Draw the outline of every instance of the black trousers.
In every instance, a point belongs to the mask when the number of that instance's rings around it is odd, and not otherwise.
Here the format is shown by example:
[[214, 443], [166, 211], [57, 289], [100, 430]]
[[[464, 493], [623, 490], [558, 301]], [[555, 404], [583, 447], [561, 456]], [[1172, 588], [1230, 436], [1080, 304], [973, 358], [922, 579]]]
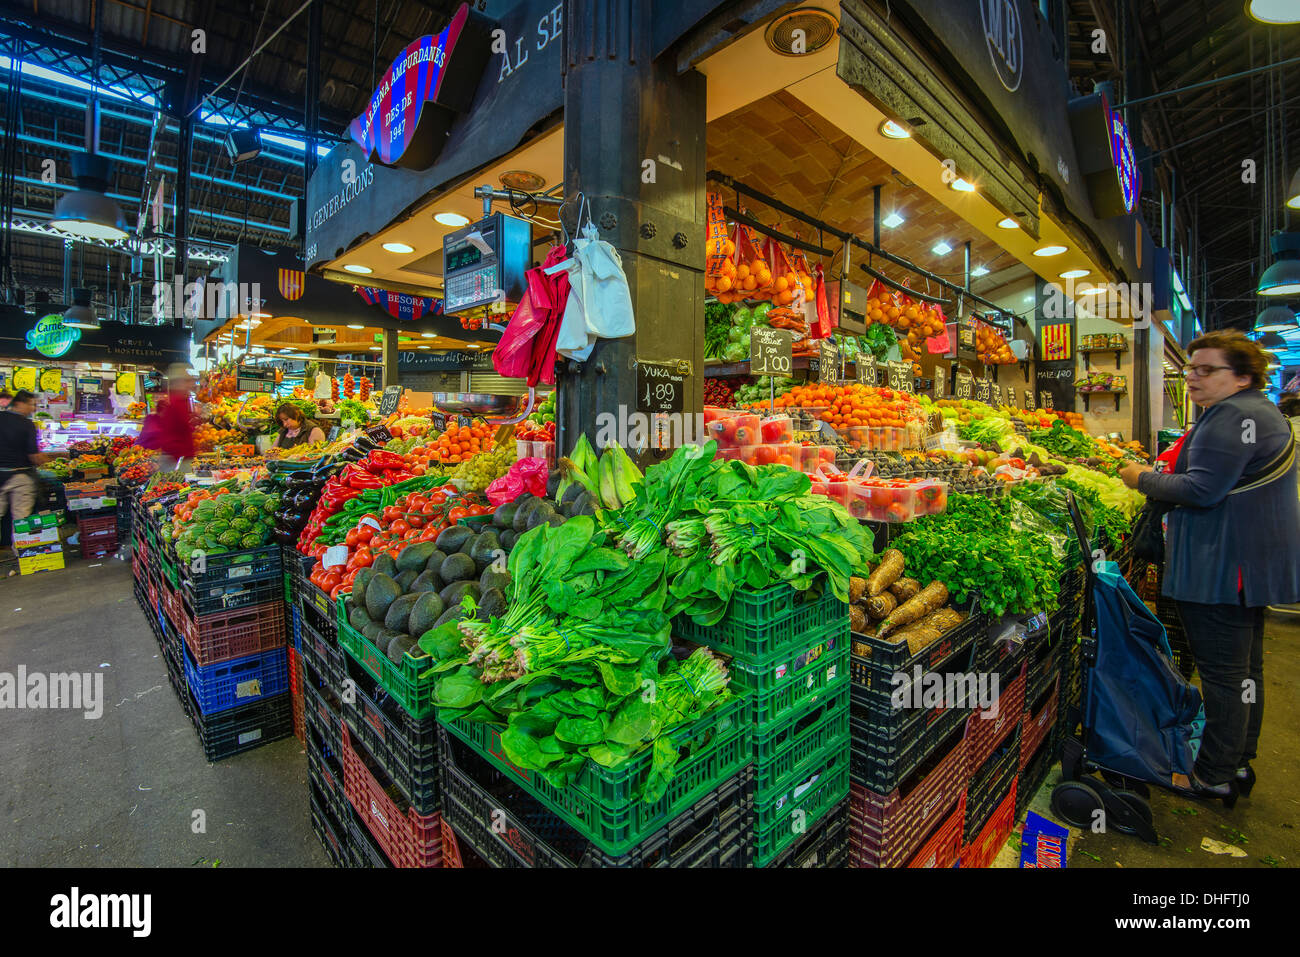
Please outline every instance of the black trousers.
[[1223, 604], [1204, 604], [1180, 601], [1178, 605], [1184, 628], [1199, 672], [1206, 715], [1206, 724], [1196, 765], [1196, 774], [1208, 785], [1223, 783], [1233, 778], [1237, 769], [1256, 756], [1264, 709], [1263, 664], [1263, 639], [1265, 608]]

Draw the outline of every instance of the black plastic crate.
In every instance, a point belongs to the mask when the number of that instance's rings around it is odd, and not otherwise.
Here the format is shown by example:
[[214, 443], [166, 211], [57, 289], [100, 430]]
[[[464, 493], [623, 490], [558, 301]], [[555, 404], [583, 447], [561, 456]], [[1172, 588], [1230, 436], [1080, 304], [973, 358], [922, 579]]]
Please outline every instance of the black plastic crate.
[[351, 868], [391, 868], [395, 866], [390, 862], [369, 832], [366, 826], [349, 807], [348, 818], [349, 847], [351, 852]]
[[851, 674], [864, 667], [890, 673], [898, 671], [911, 672], [919, 665], [923, 671], [931, 670], [960, 655], [985, 636], [989, 622], [985, 615], [974, 610], [964, 622], [943, 635], [936, 641], [915, 653], [911, 652], [906, 641], [891, 642], [885, 639], [854, 632], [850, 635], [851, 659]]
[[273, 579], [282, 587], [282, 567], [279, 545], [271, 544], [252, 549], [203, 556], [202, 570], [195, 569], [195, 561], [181, 563], [178, 571], [187, 584], [195, 588], [202, 588], [229, 583], [243, 583]]
[[1010, 790], [1017, 776], [1021, 741], [1021, 728], [1017, 727], [998, 747], [981, 768], [975, 769], [967, 788], [967, 800], [963, 825], [963, 845], [971, 844]]
[[336, 692], [341, 689], [345, 674], [345, 655], [336, 638], [320, 633], [308, 622], [307, 617], [300, 609], [301, 618], [302, 636], [300, 651], [304, 659], [314, 667], [331, 690]]
[[346, 824], [333, 820], [331, 815], [323, 806], [315, 787], [309, 783], [309, 809], [312, 828], [333, 865], [339, 868], [351, 867], [351, 852]]
[[887, 793], [894, 790], [942, 744], [957, 728], [961, 727], [971, 713], [970, 709], [951, 708], [938, 711], [919, 711], [913, 720], [911, 736], [891, 740], [883, 740], [875, 734], [877, 725], [872, 711], [850, 710], [850, 781], [877, 793]]
[[1035, 700], [1045, 689], [1051, 685], [1062, 670], [1062, 661], [1066, 646], [1065, 640], [1054, 637], [1049, 641], [1040, 642], [1028, 651], [1027, 664], [1026, 701]]
[[1056, 754], [1059, 743], [1059, 736], [1055, 732], [1047, 735], [1018, 778], [1016, 804], [1016, 820], [1023, 818], [1026, 809], [1039, 789], [1045, 781], [1052, 766], [1056, 761]]
[[380, 767], [393, 781], [418, 814], [428, 814], [438, 810], [438, 736], [435, 716], [415, 719], [359, 666], [349, 658], [346, 663], [346, 680], [352, 681], [350, 701], [342, 700], [342, 714], [355, 743], [359, 742]]
[[326, 809], [341, 823], [346, 821], [346, 814], [349, 806], [345, 795], [342, 760], [338, 752], [324, 738], [320, 726], [304, 715], [304, 735], [309, 779], [320, 792]]
[[204, 752], [209, 761], [217, 761], [293, 734], [292, 706], [289, 693], [285, 693], [265, 700], [219, 712], [213, 715], [200, 715], [193, 694], [189, 694], [191, 710]]
[[264, 578], [253, 580], [233, 580], [204, 584], [194, 584], [182, 574], [180, 594], [187, 613], [191, 619], [199, 619], [204, 616], [221, 614], [233, 610], [266, 603], [282, 598], [282, 582], [277, 578]]
[[768, 865], [768, 869], [821, 869], [846, 867], [848, 858], [849, 801], [847, 797], [818, 822], [810, 833], [782, 852]]
[[[323, 740], [332, 746], [334, 755], [341, 754], [342, 706], [339, 697], [311, 683], [311, 678], [304, 680], [304, 719], [310, 721], [314, 721], [321, 731]], [[303, 661], [304, 671], [310, 673], [310, 665]]]
[[[444, 811], [462, 846], [467, 845], [493, 867], [628, 868], [694, 867], [699, 868], [747, 868], [752, 852], [753, 768], [747, 766], [624, 856], [612, 858], [535, 799], [516, 787], [508, 775], [472, 753], [458, 754], [459, 765], [441, 762]], [[448, 732], [439, 728], [440, 737], [448, 739]]]
[[309, 592], [300, 591], [296, 594], [297, 604], [301, 614], [304, 628], [310, 630], [336, 647], [338, 642], [337, 619], [333, 609], [328, 607], [328, 600], [323, 608], [321, 599], [325, 594], [308, 582]]

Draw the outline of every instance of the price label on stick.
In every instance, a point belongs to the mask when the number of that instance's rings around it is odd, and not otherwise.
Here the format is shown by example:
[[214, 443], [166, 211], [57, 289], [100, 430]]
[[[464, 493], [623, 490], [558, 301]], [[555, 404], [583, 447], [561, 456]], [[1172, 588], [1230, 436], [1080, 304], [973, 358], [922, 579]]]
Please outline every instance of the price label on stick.
[[1024, 404], [1023, 408], [1029, 411], [1034, 411], [1036, 407], [1034, 400], [1034, 396], [1032, 388], [1026, 387], [1024, 391]]
[[992, 383], [987, 379], [975, 379], [973, 399], [985, 403], [990, 403], [992, 396]]
[[397, 410], [398, 402], [404, 387], [397, 385], [392, 385], [386, 387], [383, 392], [379, 403], [378, 410], [380, 416], [386, 416], [391, 414]]
[[1002, 388], [995, 383], [991, 385], [991, 404], [997, 407], [1001, 407], [1003, 404], [1003, 397]]
[[933, 377], [933, 397], [937, 400], [945, 397], [947, 382], [947, 374], [945, 370], [941, 368], [936, 368]]
[[444, 412], [432, 411], [430, 417], [432, 425], [440, 432], [446, 432], [447, 418]]
[[888, 382], [889, 388], [899, 391], [910, 393], [914, 392], [913, 371], [911, 362], [892, 360], [888, 361]]
[[686, 376], [665, 365], [639, 360], [636, 364], [636, 407], [638, 412], [657, 413], [679, 413], [683, 411], [686, 386]]
[[1053, 409], [1053, 398], [1051, 392], [1046, 390], [1040, 390], [1040, 404], [1042, 408], [1050, 410]]
[[839, 350], [832, 338], [819, 339], [818, 375], [820, 383], [832, 385], [837, 384], [841, 376]]
[[874, 387], [878, 382], [876, 360], [873, 354], [864, 352], [859, 354], [855, 362], [857, 382]]
[[973, 396], [973, 378], [968, 371], [963, 369], [958, 371], [955, 386], [957, 399], [962, 400], [971, 399]]
[[750, 351], [751, 373], [756, 375], [760, 374], [786, 376], [790, 374], [792, 366], [793, 333], [788, 330], [774, 329], [755, 326], [751, 331], [751, 347]]

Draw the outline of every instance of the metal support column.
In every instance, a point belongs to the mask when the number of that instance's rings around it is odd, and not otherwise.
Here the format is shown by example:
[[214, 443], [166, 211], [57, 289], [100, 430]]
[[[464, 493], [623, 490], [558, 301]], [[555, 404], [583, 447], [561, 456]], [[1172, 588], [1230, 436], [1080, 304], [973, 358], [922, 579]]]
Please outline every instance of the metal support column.
[[382, 334], [382, 350], [381, 354], [383, 383], [384, 388], [398, 383], [398, 331], [393, 329], [383, 329]]
[[[321, 19], [324, 0], [313, 0], [308, 15], [306, 68], [304, 94], [304, 120], [306, 147], [304, 151], [304, 184], [309, 181], [317, 166], [316, 140], [314, 135], [319, 129]], [[305, 205], [303, 215], [298, 217], [300, 240], [305, 237]]]
[[[637, 412], [636, 362], [655, 362], [686, 371], [681, 408], [691, 421], [703, 405], [704, 353], [704, 245], [699, 239], [705, 219], [705, 77], [694, 70], [679, 75], [671, 55], [652, 62], [652, 5], [634, 0], [565, 0], [565, 207], [562, 213], [572, 232], [581, 192], [600, 236], [618, 251], [629, 282], [636, 335], [616, 340], [599, 340], [588, 360], [557, 373], [559, 445], [567, 453], [582, 432], [596, 445], [603, 429], [630, 422]], [[643, 461], [655, 458], [629, 433], [629, 452]]]

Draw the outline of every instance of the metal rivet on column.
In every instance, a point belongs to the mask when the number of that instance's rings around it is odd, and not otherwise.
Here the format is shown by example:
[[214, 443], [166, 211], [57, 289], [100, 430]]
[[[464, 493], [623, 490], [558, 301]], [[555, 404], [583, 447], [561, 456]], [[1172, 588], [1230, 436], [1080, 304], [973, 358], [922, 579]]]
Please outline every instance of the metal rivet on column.
[[675, 248], [680, 249], [684, 249], [688, 243], [688, 237], [684, 232], [678, 231], [673, 237], [672, 241]]
[[653, 222], [644, 222], [640, 228], [640, 235], [645, 239], [652, 239], [657, 233], [657, 228]]
[[611, 212], [605, 212], [600, 218], [599, 223], [602, 229], [607, 231], [612, 230], [618, 225], [617, 217]]

